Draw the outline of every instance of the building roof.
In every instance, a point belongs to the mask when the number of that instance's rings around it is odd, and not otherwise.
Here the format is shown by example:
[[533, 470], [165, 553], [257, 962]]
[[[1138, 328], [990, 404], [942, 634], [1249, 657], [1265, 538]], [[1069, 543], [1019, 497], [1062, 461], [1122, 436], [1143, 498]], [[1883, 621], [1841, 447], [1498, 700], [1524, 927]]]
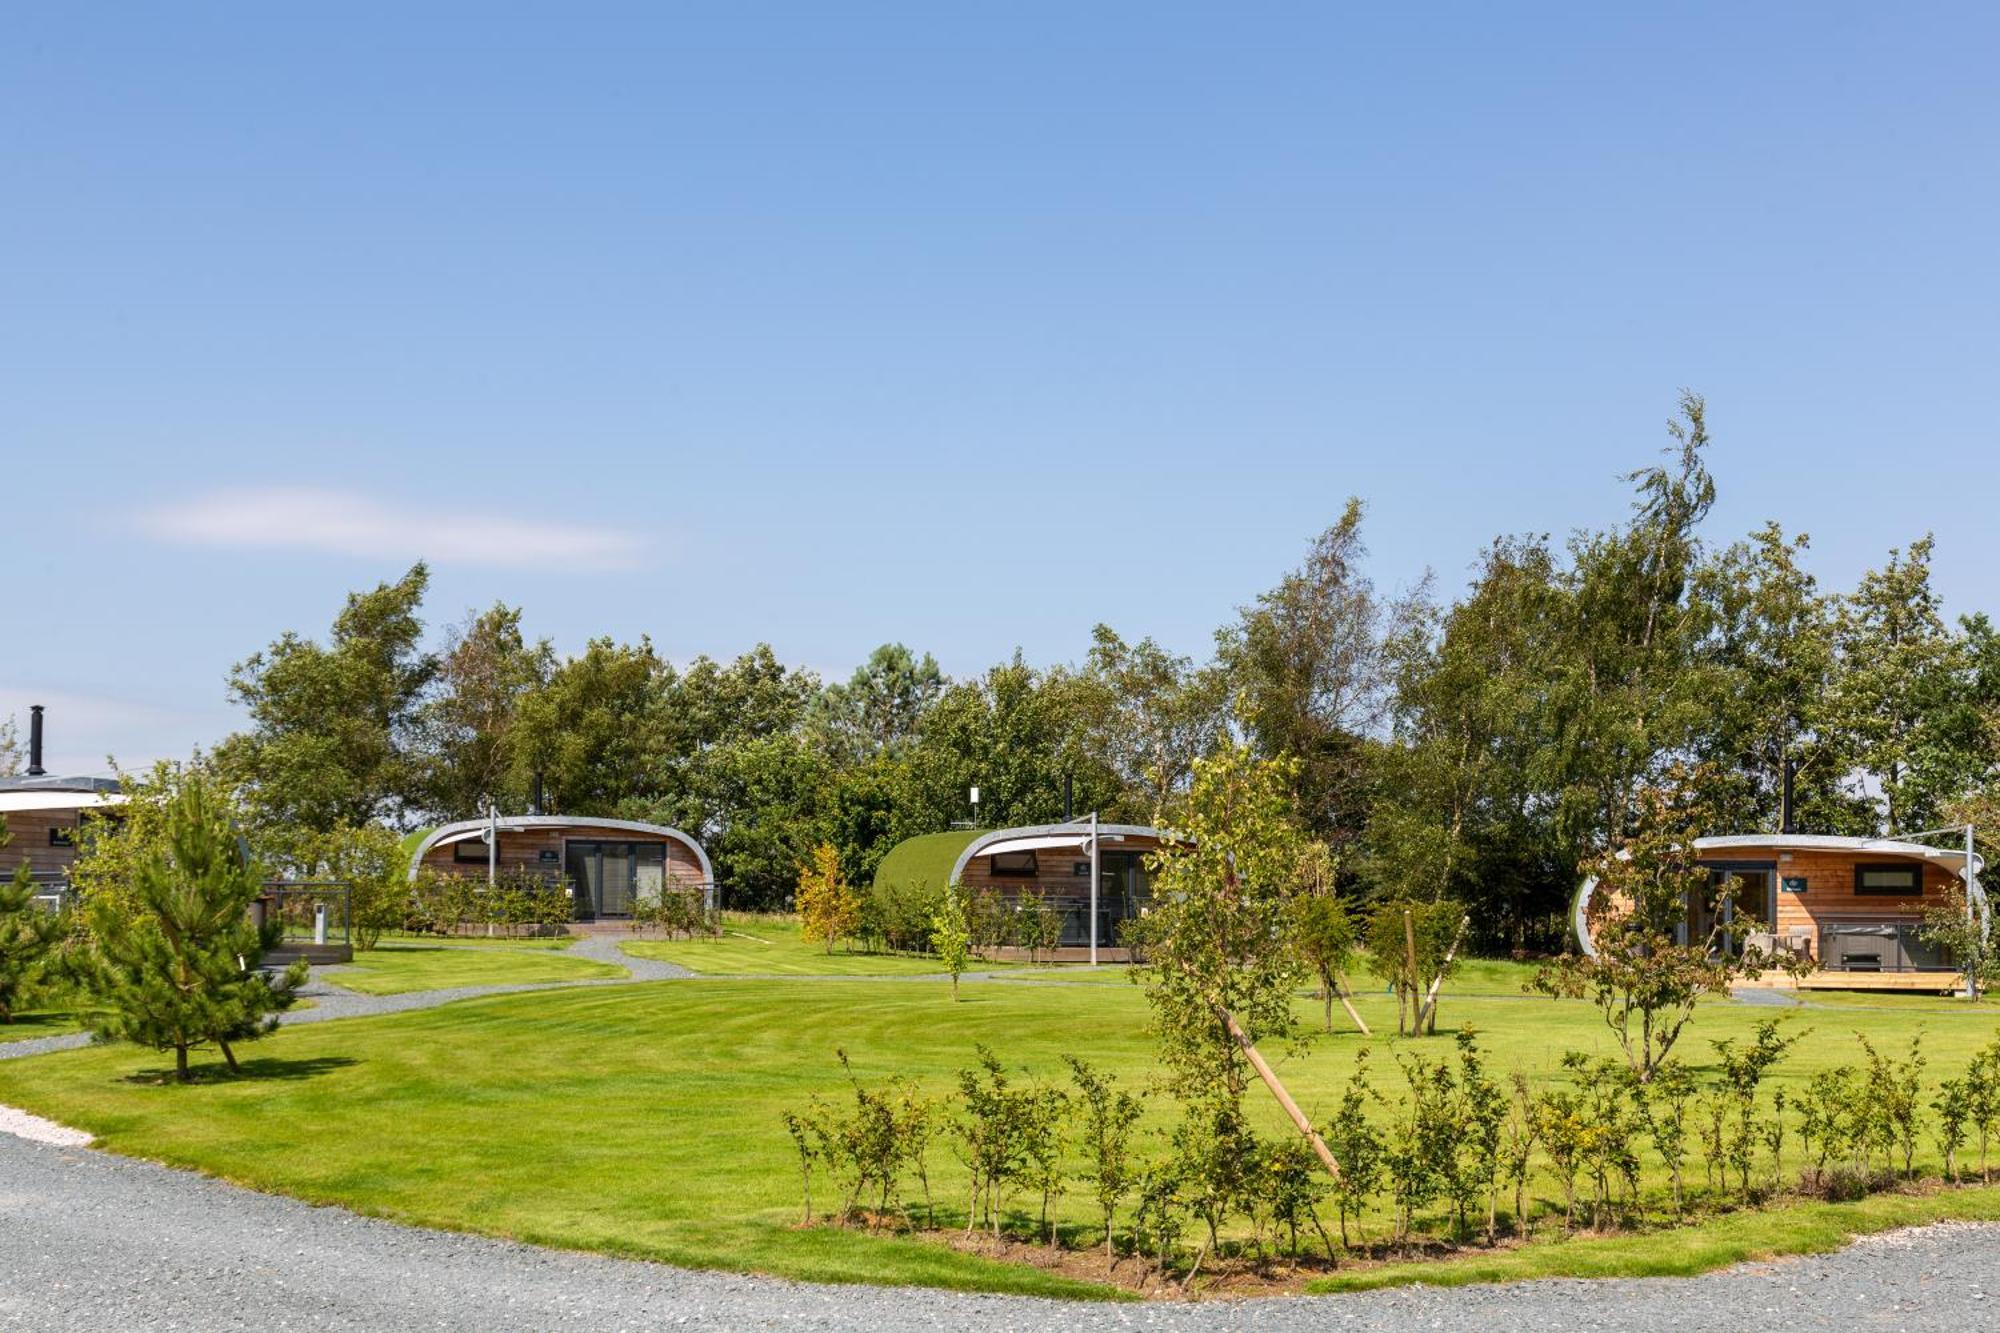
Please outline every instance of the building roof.
[[126, 800], [118, 779], [87, 776], [21, 775], [0, 778], [0, 813], [81, 809], [122, 803]]
[[[1786, 850], [1854, 852], [1904, 857], [1935, 862], [1962, 876], [1966, 857], [1963, 847], [1937, 847], [1891, 838], [1801, 834], [1741, 834], [1698, 838], [1695, 843], [1697, 854], [1730, 851], [1782, 851]], [[1983, 872], [1983, 859], [1975, 852], [1972, 858], [1974, 876]]]
[[686, 845], [696, 857], [706, 881], [714, 882], [713, 868], [704, 848], [691, 835], [670, 826], [611, 818], [529, 815], [502, 817], [495, 820], [477, 819], [454, 822], [431, 830], [416, 846], [411, 855], [408, 875], [415, 878], [424, 855], [434, 847], [480, 837], [492, 826], [503, 832], [579, 829], [609, 829], [669, 837]]
[[[973, 857], [1007, 852], [1069, 847], [1080, 851], [1086, 847], [1092, 834], [1092, 825], [1083, 819], [1059, 823], [994, 830], [976, 837], [961, 850], [951, 869], [950, 880], [955, 882], [962, 876], [965, 866]], [[1163, 840], [1169, 836], [1158, 829], [1147, 826], [1101, 823], [1094, 829], [1100, 843], [1120, 843], [1129, 838]]]
[[874, 883], [878, 885], [903, 884], [941, 887], [951, 881], [954, 865], [961, 852], [971, 843], [984, 835], [980, 830], [951, 830], [945, 832], [926, 834], [907, 839], [890, 849], [876, 868]]

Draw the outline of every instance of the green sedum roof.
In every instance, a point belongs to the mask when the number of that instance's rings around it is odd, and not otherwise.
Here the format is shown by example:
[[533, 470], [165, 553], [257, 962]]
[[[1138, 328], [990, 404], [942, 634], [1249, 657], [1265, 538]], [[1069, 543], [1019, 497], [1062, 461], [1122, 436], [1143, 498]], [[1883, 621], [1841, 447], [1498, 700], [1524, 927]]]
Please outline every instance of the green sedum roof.
[[918, 884], [940, 887], [948, 883], [954, 865], [965, 848], [978, 838], [994, 831], [990, 829], [956, 830], [922, 835], [900, 842], [886, 854], [876, 870], [874, 883], [879, 885]]

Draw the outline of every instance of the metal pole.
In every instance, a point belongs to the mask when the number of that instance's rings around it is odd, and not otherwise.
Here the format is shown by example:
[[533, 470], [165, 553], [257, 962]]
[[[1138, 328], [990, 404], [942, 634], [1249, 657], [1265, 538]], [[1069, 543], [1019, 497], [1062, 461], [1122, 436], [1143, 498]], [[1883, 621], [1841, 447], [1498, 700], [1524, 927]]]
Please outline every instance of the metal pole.
[[497, 806], [489, 803], [486, 839], [489, 851], [488, 864], [488, 880], [489, 890], [497, 885]]
[[1089, 963], [1094, 967], [1098, 965], [1098, 950], [1100, 870], [1100, 856], [1098, 832], [1098, 812], [1094, 809], [1090, 817], [1091, 822], [1090, 845], [1090, 889], [1089, 902], [1090, 924], [1090, 942]]
[[[1968, 925], [1973, 932], [1978, 930], [1973, 888], [1974, 874], [1974, 827], [1969, 821], [1964, 830], [1964, 863], [1963, 868], [1965, 905]], [[1976, 967], [1968, 965], [1966, 979], [1966, 989], [1968, 998], [1976, 1000], [1979, 993]], [[1970, 946], [1971, 937], [1969, 932], [1968, 941]], [[1969, 965], [1973, 959], [1967, 959]]]

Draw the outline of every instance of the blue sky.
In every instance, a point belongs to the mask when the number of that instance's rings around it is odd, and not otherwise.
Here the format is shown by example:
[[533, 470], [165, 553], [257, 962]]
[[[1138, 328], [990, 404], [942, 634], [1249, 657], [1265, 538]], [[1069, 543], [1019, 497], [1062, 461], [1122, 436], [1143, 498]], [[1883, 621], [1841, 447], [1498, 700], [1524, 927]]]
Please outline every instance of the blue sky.
[[1096, 620], [1188, 651], [1295, 560], [1350, 492], [1367, 498], [1376, 578], [1400, 588], [1431, 568], [1452, 588], [1493, 534], [1605, 523], [1622, 511], [1620, 473], [1650, 460], [1680, 385], [1710, 398], [1721, 539], [1773, 518], [1814, 535], [1816, 571], [1837, 586], [1927, 529], [1953, 612], [2000, 603], [1991, 536], [2000, 398], [2000, 97], [1990, 70], [2000, 26], [1990, 6], [675, 5], [482, 5], [43, 7], [12, 13], [0, 57], [0, 451], [16, 540], [0, 713], [50, 703], [53, 759], [71, 769], [183, 752], [228, 730], [226, 667], [289, 626], [321, 632], [344, 591], [434, 561], [433, 622], [506, 598], [561, 646], [647, 633], [675, 659], [771, 642], [785, 659], [842, 674], [879, 641], [901, 639], [968, 673], [1020, 647], [1036, 662], [1075, 660]]

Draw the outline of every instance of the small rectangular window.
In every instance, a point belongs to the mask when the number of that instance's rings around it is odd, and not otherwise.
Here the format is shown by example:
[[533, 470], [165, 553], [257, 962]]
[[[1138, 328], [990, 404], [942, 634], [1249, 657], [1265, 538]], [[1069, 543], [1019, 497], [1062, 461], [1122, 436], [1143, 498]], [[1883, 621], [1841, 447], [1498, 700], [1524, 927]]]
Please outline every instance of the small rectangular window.
[[1857, 895], [1880, 896], [1922, 896], [1922, 874], [1920, 865], [1909, 864], [1864, 865], [1855, 866], [1855, 891]]
[[1039, 873], [1035, 851], [1023, 851], [998, 853], [991, 856], [989, 862], [991, 874], [996, 877], [1016, 877], [1033, 878]]
[[474, 837], [452, 844], [454, 863], [475, 863], [483, 865], [489, 861], [487, 845], [483, 839]]
[[51, 826], [49, 830], [49, 845], [53, 847], [61, 847], [65, 848], [74, 846], [74, 830], [65, 827]]

